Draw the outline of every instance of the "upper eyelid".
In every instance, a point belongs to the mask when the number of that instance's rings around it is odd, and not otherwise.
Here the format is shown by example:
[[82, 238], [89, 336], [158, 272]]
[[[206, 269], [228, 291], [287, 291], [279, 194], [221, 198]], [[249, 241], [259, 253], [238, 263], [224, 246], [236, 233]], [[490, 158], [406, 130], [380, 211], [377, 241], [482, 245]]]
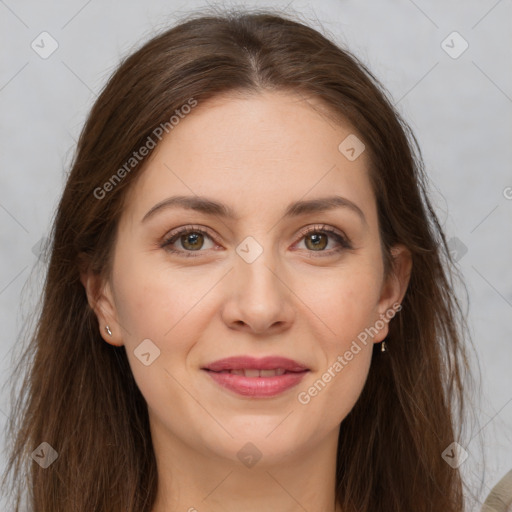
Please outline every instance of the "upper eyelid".
[[204, 232], [210, 236], [215, 241], [217, 237], [213, 233], [211, 229], [204, 226], [198, 225], [185, 225], [172, 230], [164, 235], [163, 240], [168, 240], [180, 234], [184, 233], [197, 231]]

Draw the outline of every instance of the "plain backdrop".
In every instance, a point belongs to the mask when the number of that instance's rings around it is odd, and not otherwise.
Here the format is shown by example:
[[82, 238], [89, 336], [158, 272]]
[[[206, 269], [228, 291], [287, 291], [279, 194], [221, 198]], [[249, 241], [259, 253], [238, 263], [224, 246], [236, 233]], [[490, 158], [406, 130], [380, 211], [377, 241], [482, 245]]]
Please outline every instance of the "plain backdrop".
[[[460, 468], [478, 482], [483, 479], [483, 496], [512, 466], [512, 280], [511, 275], [512, 233], [512, 4], [511, 0], [450, 1], [400, 0], [368, 1], [322, 0], [311, 3], [298, 0], [291, 2], [258, 2], [226, 3], [222, 6], [288, 7], [361, 58], [389, 91], [398, 109], [412, 127], [420, 143], [431, 184], [431, 198], [456, 256], [469, 293], [468, 317], [476, 350], [474, 360], [481, 372], [482, 400], [474, 404], [479, 423], [464, 447], [469, 456]], [[48, 233], [83, 122], [96, 97], [121, 58], [137, 48], [156, 33], [175, 23], [181, 16], [209, 4], [170, 0], [126, 1], [74, 0], [70, 1], [0, 0], [1, 65], [0, 70], [0, 223], [1, 385], [9, 372], [22, 323], [35, 320], [31, 309], [37, 301], [44, 264], [38, 252]], [[0, 395], [0, 427], [4, 428], [10, 410], [7, 390]], [[483, 437], [485, 454], [476, 445]]]

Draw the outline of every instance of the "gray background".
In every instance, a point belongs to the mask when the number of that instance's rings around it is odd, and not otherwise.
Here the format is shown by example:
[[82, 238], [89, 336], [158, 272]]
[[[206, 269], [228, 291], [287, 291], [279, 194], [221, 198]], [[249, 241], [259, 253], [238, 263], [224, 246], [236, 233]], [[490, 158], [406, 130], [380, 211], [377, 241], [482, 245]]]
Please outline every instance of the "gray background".
[[[227, 6], [290, 7], [316, 28], [324, 27], [331, 36], [358, 55], [389, 90], [395, 102], [420, 141], [432, 188], [431, 196], [448, 238], [458, 252], [458, 263], [469, 290], [469, 320], [476, 351], [473, 363], [478, 362], [482, 375], [482, 396], [474, 395], [477, 424], [468, 425], [467, 459], [461, 466], [468, 478], [484, 482], [482, 497], [512, 466], [512, 328], [511, 229], [512, 211], [512, 151], [512, 0], [452, 1], [399, 0], [367, 1], [321, 0], [312, 7], [303, 1], [290, 2], [221, 4]], [[1, 65], [0, 70], [0, 241], [0, 322], [2, 333], [0, 340], [1, 385], [12, 366], [13, 348], [19, 349], [18, 332], [24, 322], [33, 321], [32, 307], [36, 304], [44, 264], [38, 257], [38, 246], [48, 233], [80, 129], [100, 89], [123, 56], [191, 10], [207, 5], [203, 2], [74, 0], [65, 2], [0, 0]], [[58, 42], [58, 49], [44, 60], [30, 45], [45, 30]], [[4, 428], [9, 409], [6, 389], [0, 396], [0, 428]], [[453, 58], [465, 42], [449, 36], [456, 30], [469, 45], [462, 55]], [[476, 444], [482, 437], [485, 457]]]

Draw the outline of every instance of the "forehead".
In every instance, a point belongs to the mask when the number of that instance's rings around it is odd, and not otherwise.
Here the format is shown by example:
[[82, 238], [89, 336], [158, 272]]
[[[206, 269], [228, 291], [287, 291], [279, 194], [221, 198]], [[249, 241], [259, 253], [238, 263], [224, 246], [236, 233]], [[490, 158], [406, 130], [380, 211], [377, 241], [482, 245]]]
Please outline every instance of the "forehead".
[[129, 194], [127, 205], [130, 214], [141, 218], [153, 205], [171, 195], [196, 195], [217, 198], [230, 205], [242, 217], [279, 209], [293, 201], [331, 194], [339, 194], [358, 204], [368, 217], [374, 215], [373, 195], [368, 174], [368, 157], [364, 151], [352, 162], [339, 149], [340, 143], [356, 131], [347, 123], [335, 122], [325, 114], [323, 105], [313, 98], [284, 92], [267, 92], [249, 95], [223, 95], [198, 104], [190, 113], [182, 118], [157, 146]]

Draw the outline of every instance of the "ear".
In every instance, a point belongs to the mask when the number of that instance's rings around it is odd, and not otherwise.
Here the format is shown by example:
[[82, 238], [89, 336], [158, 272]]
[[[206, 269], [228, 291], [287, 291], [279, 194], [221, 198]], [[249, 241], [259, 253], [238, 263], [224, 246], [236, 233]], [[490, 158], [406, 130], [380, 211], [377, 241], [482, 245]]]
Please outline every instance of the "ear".
[[393, 259], [392, 268], [389, 274], [382, 284], [380, 297], [378, 305], [378, 319], [383, 321], [384, 325], [373, 338], [373, 342], [377, 343], [385, 339], [389, 331], [389, 322], [397, 312], [397, 306], [401, 304], [409, 283], [412, 266], [412, 257], [410, 252], [403, 244], [397, 244], [391, 248], [391, 254]]
[[[80, 272], [80, 279], [85, 289], [89, 304], [94, 311], [98, 319], [99, 324], [100, 334], [107, 343], [116, 346], [123, 346], [121, 329], [117, 319], [117, 313], [110, 283], [109, 281], [104, 281], [99, 274], [88, 271], [86, 272]], [[113, 335], [108, 334], [106, 327], [107, 325]]]

